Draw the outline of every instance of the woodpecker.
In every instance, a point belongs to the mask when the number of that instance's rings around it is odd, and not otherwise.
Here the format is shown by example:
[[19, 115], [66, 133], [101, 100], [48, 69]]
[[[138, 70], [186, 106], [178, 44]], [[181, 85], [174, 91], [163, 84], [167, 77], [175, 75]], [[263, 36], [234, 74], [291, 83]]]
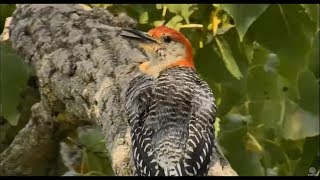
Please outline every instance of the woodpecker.
[[196, 72], [193, 59], [193, 52], [191, 44], [185, 36], [176, 30], [163, 26], [159, 26], [147, 32], [147, 33], [131, 29], [123, 29], [120, 34], [124, 37], [137, 41], [144, 50], [148, 60], [139, 66], [141, 73], [130, 82], [125, 94], [125, 110], [129, 120], [129, 124], [131, 128], [132, 154], [136, 171], [136, 175], [149, 176], [179, 176], [206, 175], [213, 155], [218, 153], [214, 132], [214, 124], [216, 112], [216, 108], [214, 96], [207, 83], [199, 78]]

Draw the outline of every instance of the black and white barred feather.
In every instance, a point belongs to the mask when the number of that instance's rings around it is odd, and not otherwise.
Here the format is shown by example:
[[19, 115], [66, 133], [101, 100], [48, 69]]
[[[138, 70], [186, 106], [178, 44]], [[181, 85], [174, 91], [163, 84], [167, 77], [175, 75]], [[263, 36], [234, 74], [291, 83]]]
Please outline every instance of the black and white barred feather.
[[173, 67], [162, 70], [157, 78], [153, 78], [146, 75], [141, 75], [134, 78], [126, 92], [126, 110], [131, 128], [132, 148], [134, 163], [137, 175], [152, 176], [175, 176], [198, 175], [206, 175], [209, 167], [212, 156], [216, 151], [214, 132], [214, 124], [216, 111], [215, 100], [212, 92], [207, 83], [199, 78], [194, 69], [186, 67]]

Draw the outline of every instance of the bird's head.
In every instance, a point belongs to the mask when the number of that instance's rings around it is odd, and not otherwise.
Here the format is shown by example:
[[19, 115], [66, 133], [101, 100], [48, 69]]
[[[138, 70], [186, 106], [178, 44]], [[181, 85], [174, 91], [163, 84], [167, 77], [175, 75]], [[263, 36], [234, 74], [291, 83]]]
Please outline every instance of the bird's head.
[[184, 35], [177, 31], [173, 29], [169, 28], [165, 26], [159, 26], [147, 32], [147, 33], [135, 30], [130, 29], [126, 29], [122, 30], [121, 35], [128, 38], [133, 39], [138, 41], [140, 45], [145, 51], [148, 57], [148, 61], [141, 64], [139, 67], [142, 72], [152, 76], [157, 77], [161, 71], [167, 68], [177, 66], [194, 68], [193, 55], [192, 51], [192, 47], [188, 39]]

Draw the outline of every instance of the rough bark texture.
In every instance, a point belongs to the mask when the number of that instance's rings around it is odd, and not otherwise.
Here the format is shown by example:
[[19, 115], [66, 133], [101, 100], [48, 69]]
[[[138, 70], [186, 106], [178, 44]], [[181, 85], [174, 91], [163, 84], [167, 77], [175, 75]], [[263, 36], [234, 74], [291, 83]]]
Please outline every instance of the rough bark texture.
[[[137, 72], [137, 66], [145, 57], [141, 52], [118, 34], [121, 28], [132, 28], [136, 25], [135, 21], [124, 14], [115, 17], [106, 10], [98, 9], [89, 10], [77, 5], [18, 5], [13, 17], [10, 28], [10, 36], [13, 46], [31, 67], [34, 73], [38, 77], [41, 102], [34, 105], [32, 111], [32, 117], [26, 126], [22, 129], [8, 148], [0, 154], [0, 175], [30, 175], [39, 173], [34, 166], [41, 163], [43, 168], [41, 174], [50, 174], [43, 169], [50, 169], [50, 161], [54, 161], [51, 156], [57, 151], [59, 138], [71, 127], [87, 123], [94, 122], [100, 125], [105, 136], [106, 146], [112, 161], [113, 170], [116, 175], [132, 175], [132, 168], [129, 132], [126, 116], [123, 110], [123, 101], [124, 89]], [[219, 162], [212, 165], [209, 175], [235, 175], [234, 171], [228, 166], [222, 167]]]

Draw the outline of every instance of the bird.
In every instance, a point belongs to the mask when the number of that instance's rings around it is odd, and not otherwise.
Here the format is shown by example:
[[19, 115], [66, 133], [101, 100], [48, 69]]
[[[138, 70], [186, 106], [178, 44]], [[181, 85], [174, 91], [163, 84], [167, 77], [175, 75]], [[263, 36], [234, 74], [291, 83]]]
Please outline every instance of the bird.
[[144, 51], [146, 56], [146, 61], [139, 65], [139, 69], [140, 73], [129, 82], [125, 94], [125, 110], [131, 130], [132, 154], [135, 170], [135, 175], [142, 176], [202, 176], [207, 175], [210, 163], [214, 157], [221, 157], [222, 152], [219, 149], [217, 141], [214, 132], [215, 130], [214, 125], [217, 109], [215, 102], [214, 94], [207, 83], [199, 77], [196, 71], [193, 56], [193, 49], [189, 40], [181, 32], [165, 26], [158, 26], [146, 32], [139, 31], [134, 29], [122, 29], [120, 35], [125, 38], [131, 41], [137, 42]]

